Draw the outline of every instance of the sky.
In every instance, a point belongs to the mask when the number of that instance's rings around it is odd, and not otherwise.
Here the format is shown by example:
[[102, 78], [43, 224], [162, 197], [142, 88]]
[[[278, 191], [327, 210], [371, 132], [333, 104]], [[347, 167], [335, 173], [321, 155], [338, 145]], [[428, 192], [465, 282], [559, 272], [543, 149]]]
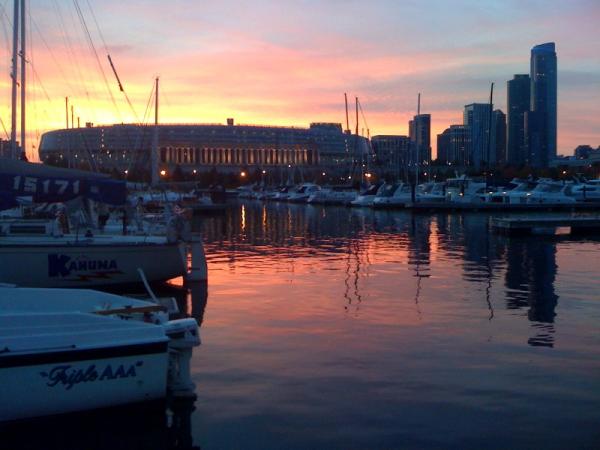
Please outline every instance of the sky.
[[[461, 123], [464, 104], [489, 101], [490, 83], [494, 83], [494, 106], [506, 112], [506, 83], [515, 73], [529, 73], [530, 48], [540, 43], [556, 42], [558, 62], [558, 154], [571, 154], [579, 144], [600, 145], [600, 2], [596, 0], [442, 1], [384, 0], [360, 1], [347, 0], [247, 1], [179, 0], [28, 0], [27, 79], [28, 155], [35, 156], [42, 132], [65, 127], [65, 96], [82, 123], [107, 124], [126, 122], [153, 122], [153, 112], [147, 109], [155, 77], [160, 77], [160, 123], [224, 123], [231, 116], [237, 123], [307, 127], [311, 122], [345, 122], [344, 93], [349, 94], [351, 130], [355, 128], [353, 101], [358, 96], [363, 110], [358, 127], [363, 134], [407, 134], [408, 121], [417, 111], [417, 95], [421, 92], [421, 112], [432, 114], [432, 144], [435, 153], [436, 135], [452, 124]], [[0, 81], [0, 119], [10, 133], [10, 59], [12, 27], [12, 0], [0, 0], [2, 27], [0, 34], [0, 64], [5, 75]], [[111, 55], [125, 91], [121, 93], [106, 56]], [[83, 15], [89, 36], [78, 14]]]

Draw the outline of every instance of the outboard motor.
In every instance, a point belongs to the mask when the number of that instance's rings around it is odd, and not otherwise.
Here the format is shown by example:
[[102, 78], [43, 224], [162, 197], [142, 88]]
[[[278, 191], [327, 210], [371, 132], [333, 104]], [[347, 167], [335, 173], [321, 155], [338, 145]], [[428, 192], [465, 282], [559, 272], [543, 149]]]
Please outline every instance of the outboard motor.
[[169, 340], [169, 355], [168, 388], [175, 396], [194, 396], [194, 390], [195, 386], [190, 377], [190, 363], [193, 347], [200, 345], [199, 329], [196, 320], [192, 318], [183, 318], [185, 319], [171, 320], [164, 324], [165, 332]]

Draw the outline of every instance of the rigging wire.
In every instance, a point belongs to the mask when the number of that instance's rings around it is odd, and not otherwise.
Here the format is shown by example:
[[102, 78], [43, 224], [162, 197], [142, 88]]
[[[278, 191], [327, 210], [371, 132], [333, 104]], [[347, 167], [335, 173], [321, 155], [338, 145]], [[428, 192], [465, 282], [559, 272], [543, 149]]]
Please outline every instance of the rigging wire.
[[115, 98], [110, 88], [110, 86], [95, 46], [92, 39], [91, 34], [88, 27], [78, 2], [78, 0], [73, 0], [74, 5], [78, 16], [89, 46], [96, 60], [98, 67], [111, 101], [117, 113], [121, 122], [122, 122], [122, 116]]
[[76, 52], [70, 36], [66, 31], [70, 29], [77, 30], [76, 22], [71, 12], [70, 16], [73, 23], [72, 26], [67, 26], [66, 22], [59, 4], [56, 0], [53, 1], [54, 11], [60, 24], [61, 30], [63, 30], [61, 37], [67, 53], [74, 63], [70, 65], [75, 67], [73, 73], [77, 80], [77, 87], [74, 87], [70, 82], [70, 78], [66, 77], [63, 72], [63, 77], [66, 81], [69, 87], [71, 94], [77, 93], [87, 100], [88, 105], [95, 119], [94, 109], [92, 103], [89, 92], [88, 83], [88, 77], [83, 76], [81, 69], [84, 65], [82, 61], [86, 60]]
[[[6, 57], [5, 63], [5, 67], [8, 68], [11, 66], [11, 56], [10, 41], [9, 37], [8, 28], [12, 28], [12, 22], [9, 16], [6, 11], [6, 0], [0, 5], [0, 14], [3, 20], [0, 20], [2, 27], [2, 33], [4, 38], [3, 42], [5, 51], [4, 53]], [[4, 123], [0, 117], [0, 122], [2, 127], [4, 131], [7, 135], [7, 140], [10, 140], [10, 138]], [[3, 100], [1, 104], [8, 104], [11, 102]]]
[[139, 117], [127, 93], [124, 88], [122, 83], [118, 75], [116, 68], [112, 59], [105, 39], [93, 9], [89, 0], [86, 0], [87, 5], [92, 17], [101, 40], [108, 59], [109, 63], [117, 81], [120, 90], [123, 94], [136, 122], [140, 123]]
[[145, 108], [141, 130], [141, 133], [137, 135], [137, 139], [135, 144], [133, 157], [130, 161], [129, 168], [135, 167], [139, 164], [142, 164], [138, 159], [139, 154], [137, 153], [138, 143], [141, 149], [141, 147], [147, 134], [148, 129], [147, 125], [147, 121], [150, 117], [150, 113], [152, 109], [152, 100], [155, 93], [155, 83], [152, 83], [151, 91]]

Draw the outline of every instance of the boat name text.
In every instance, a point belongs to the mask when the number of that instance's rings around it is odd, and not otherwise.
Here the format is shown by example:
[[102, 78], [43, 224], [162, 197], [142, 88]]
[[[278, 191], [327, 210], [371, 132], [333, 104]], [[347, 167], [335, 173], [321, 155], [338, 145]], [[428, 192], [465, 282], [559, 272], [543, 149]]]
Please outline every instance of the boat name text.
[[75, 368], [71, 365], [61, 365], [53, 367], [49, 372], [40, 372], [41, 376], [48, 379], [47, 386], [54, 387], [60, 384], [68, 391], [76, 384], [99, 381], [133, 377], [137, 377], [136, 367], [142, 366], [143, 361], [139, 361], [130, 365], [119, 365], [115, 368], [109, 364], [102, 369], [93, 364], [84, 369]]
[[72, 259], [70, 256], [61, 254], [48, 254], [48, 277], [65, 277], [71, 275], [72, 272], [108, 271], [117, 270], [117, 262], [113, 259], [105, 259], [91, 260], [82, 258], [76, 259]]

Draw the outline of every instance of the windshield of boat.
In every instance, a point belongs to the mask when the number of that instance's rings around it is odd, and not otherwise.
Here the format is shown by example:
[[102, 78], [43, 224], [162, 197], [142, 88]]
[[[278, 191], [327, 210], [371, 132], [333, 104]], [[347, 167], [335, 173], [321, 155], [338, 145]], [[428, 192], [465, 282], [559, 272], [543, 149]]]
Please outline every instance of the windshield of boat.
[[564, 188], [564, 185], [560, 184], [541, 183], [536, 189], [538, 192], [555, 193], [561, 192]]
[[396, 184], [388, 184], [384, 185], [381, 191], [378, 195], [381, 197], [391, 197], [394, 193], [398, 187], [398, 185]]

